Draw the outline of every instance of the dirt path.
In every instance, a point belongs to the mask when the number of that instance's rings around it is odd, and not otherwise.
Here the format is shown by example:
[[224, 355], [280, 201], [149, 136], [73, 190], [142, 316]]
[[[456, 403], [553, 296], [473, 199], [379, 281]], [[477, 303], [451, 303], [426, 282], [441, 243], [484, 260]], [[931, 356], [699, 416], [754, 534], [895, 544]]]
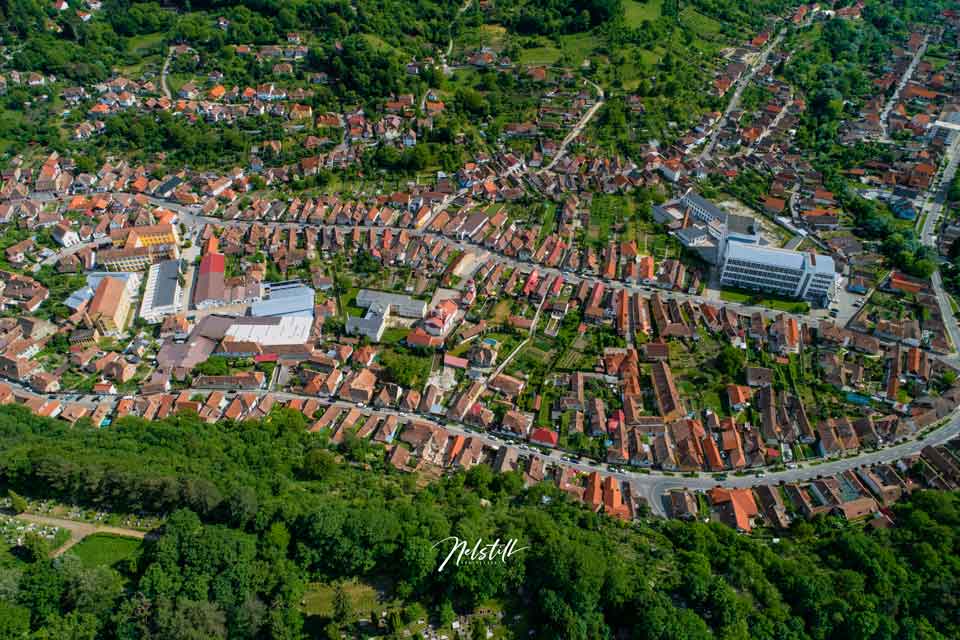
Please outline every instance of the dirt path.
[[51, 557], [58, 557], [87, 537], [93, 534], [102, 533], [144, 540], [148, 536], [147, 532], [124, 528], [81, 522], [57, 518], [24, 513], [14, 516], [19, 519], [34, 523], [58, 527], [70, 531], [71, 535], [70, 539], [59, 548], [51, 552]]

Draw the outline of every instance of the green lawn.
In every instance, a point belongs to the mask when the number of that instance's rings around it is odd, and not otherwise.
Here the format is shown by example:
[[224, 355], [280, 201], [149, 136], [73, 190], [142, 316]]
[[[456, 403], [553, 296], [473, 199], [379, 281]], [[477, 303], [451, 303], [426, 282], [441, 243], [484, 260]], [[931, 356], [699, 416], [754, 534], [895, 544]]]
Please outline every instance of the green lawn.
[[409, 329], [402, 327], [396, 327], [394, 328], [390, 328], [385, 330], [380, 342], [384, 344], [396, 344], [402, 341], [406, 337], [409, 332]]
[[546, 203], [542, 205], [541, 228], [537, 243], [538, 247], [542, 243], [547, 236], [554, 232], [557, 218], [556, 207], [555, 203]]
[[535, 48], [523, 49], [520, 56], [519, 62], [526, 65], [537, 64], [552, 64], [557, 62], [561, 58], [563, 54], [561, 50], [555, 47], [537, 47]]
[[924, 57], [924, 61], [928, 62], [931, 64], [934, 71], [940, 71], [949, 63], [949, 59], [937, 56], [932, 56], [928, 55]]
[[340, 304], [340, 311], [346, 316], [357, 316], [361, 317], [365, 315], [366, 310], [356, 306], [355, 304], [359, 288], [355, 287], [352, 287], [345, 291], [341, 297]]
[[[176, 98], [178, 93], [183, 86], [194, 79], [193, 74], [171, 73], [167, 76], [167, 83], [172, 95]], [[203, 86], [203, 83], [195, 83], [199, 86]], [[158, 80], [158, 86], [159, 84], [159, 78]]]
[[559, 61], [563, 56], [567, 56], [573, 65], [580, 65], [585, 58], [589, 58], [601, 42], [594, 33], [586, 32], [577, 34], [564, 35], [559, 37], [559, 43], [552, 43], [544, 38], [539, 42], [542, 46], [522, 49], [519, 61], [522, 65], [553, 64]]
[[[487, 46], [498, 51], [502, 50], [507, 33], [506, 28], [500, 25], [492, 24], [481, 25], [479, 32], [480, 42], [483, 46]], [[453, 46], [456, 46], [456, 41]]]
[[635, 204], [633, 200], [624, 196], [606, 195], [597, 195], [593, 200], [591, 205], [589, 226], [587, 232], [587, 238], [599, 248], [604, 247], [610, 240], [615, 239], [611, 235], [612, 227], [634, 217]]
[[653, 21], [661, 15], [662, 5], [662, 0], [648, 0], [644, 1], [634, 0], [628, 0], [624, 3], [625, 17], [625, 21], [628, 26], [633, 27], [637, 27], [641, 25], [643, 21], [648, 20]]
[[105, 566], [113, 566], [122, 561], [132, 557], [139, 552], [142, 542], [136, 539], [116, 536], [109, 534], [95, 534], [86, 538], [71, 549], [69, 553], [78, 557], [86, 567]]
[[586, 33], [572, 34], [561, 37], [562, 47], [564, 53], [571, 57], [574, 64], [579, 65], [585, 58], [589, 57], [600, 43], [597, 36], [587, 32]]
[[756, 292], [733, 289], [724, 289], [721, 293], [721, 300], [728, 302], [732, 302], [755, 306], [764, 306], [774, 310], [782, 311], [790, 313], [803, 313], [809, 310], [809, 304], [803, 301], [787, 298], [780, 298], [775, 296], [771, 296]]
[[370, 33], [366, 33], [361, 35], [371, 46], [379, 51], [386, 52], [395, 51], [394, 47], [377, 36]]

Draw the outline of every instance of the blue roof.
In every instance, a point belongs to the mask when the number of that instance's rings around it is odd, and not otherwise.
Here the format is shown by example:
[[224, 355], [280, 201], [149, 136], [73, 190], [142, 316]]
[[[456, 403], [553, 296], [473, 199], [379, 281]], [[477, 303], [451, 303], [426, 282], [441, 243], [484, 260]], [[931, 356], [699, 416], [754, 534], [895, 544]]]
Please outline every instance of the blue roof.
[[85, 286], [72, 293], [64, 302], [66, 306], [74, 310], [78, 309], [83, 303], [92, 299], [94, 295], [94, 291], [90, 286]]
[[256, 317], [281, 316], [306, 316], [313, 317], [313, 313], [315, 298], [315, 293], [313, 289], [299, 283], [281, 283], [274, 285], [267, 285], [268, 298], [252, 303], [250, 314]]

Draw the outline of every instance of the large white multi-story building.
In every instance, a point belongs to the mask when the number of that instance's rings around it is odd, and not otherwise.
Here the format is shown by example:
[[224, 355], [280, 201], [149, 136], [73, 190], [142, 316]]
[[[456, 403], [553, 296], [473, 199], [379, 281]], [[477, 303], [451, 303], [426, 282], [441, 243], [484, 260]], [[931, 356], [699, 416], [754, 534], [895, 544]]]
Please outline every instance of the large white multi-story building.
[[736, 214], [727, 212], [700, 196], [691, 189], [678, 199], [655, 207], [653, 212], [655, 220], [666, 225], [672, 229], [674, 234], [686, 248], [698, 254], [702, 259], [711, 264], [722, 264], [726, 244], [730, 242], [761, 243], [759, 225], [753, 217]]
[[822, 303], [833, 299], [836, 291], [836, 274], [834, 260], [828, 256], [738, 242], [727, 242], [721, 268], [721, 282], [723, 286], [768, 292], [783, 296], [806, 299]]

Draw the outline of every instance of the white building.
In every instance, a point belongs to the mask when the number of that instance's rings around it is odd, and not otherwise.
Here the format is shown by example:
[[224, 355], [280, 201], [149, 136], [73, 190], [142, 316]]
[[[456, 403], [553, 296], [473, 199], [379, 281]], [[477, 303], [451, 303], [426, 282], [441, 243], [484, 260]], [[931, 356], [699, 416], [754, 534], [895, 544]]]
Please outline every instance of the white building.
[[722, 264], [726, 243], [731, 242], [758, 244], [762, 242], [759, 225], [753, 217], [726, 212], [690, 189], [681, 197], [653, 208], [654, 219], [670, 228], [673, 235], [688, 249], [696, 253], [705, 261], [715, 265]]
[[80, 244], [81, 240], [77, 232], [68, 225], [63, 223], [60, 223], [55, 226], [52, 232], [52, 236], [54, 240], [64, 247], [67, 248]]
[[159, 323], [165, 316], [178, 313], [182, 306], [183, 291], [180, 282], [180, 260], [166, 260], [151, 266], [149, 270], [139, 316], [149, 323]]
[[730, 241], [726, 245], [721, 270], [721, 284], [728, 287], [764, 291], [787, 297], [800, 298], [820, 302], [833, 299], [836, 291], [836, 274], [834, 262], [831, 257], [810, 252], [802, 252]]

